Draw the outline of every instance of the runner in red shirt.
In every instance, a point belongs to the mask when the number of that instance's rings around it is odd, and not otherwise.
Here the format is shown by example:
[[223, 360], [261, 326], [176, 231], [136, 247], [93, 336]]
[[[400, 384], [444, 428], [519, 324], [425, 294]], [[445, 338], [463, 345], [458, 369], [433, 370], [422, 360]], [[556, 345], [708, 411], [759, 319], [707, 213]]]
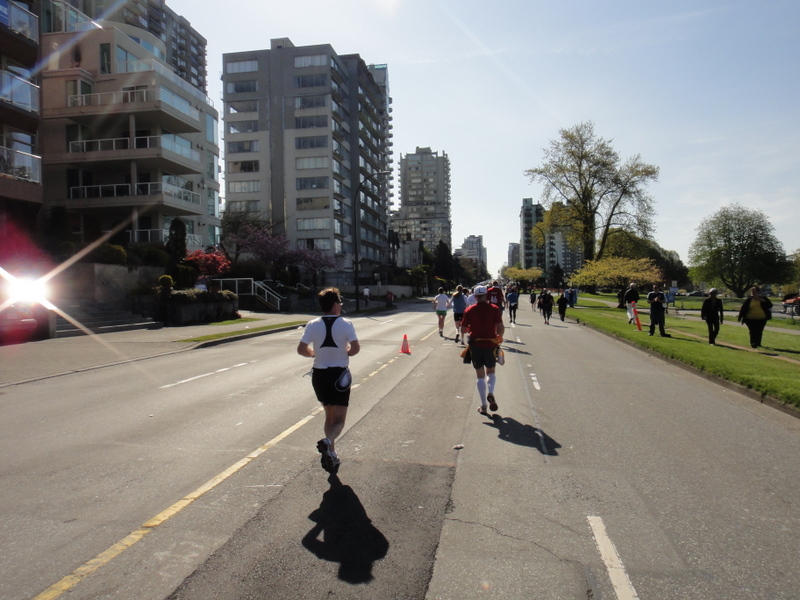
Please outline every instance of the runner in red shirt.
[[472, 363], [476, 371], [477, 385], [481, 405], [478, 412], [488, 417], [487, 404], [492, 411], [497, 411], [498, 407], [494, 395], [496, 358], [495, 351], [503, 340], [504, 326], [500, 309], [489, 301], [486, 286], [477, 286], [473, 292], [478, 303], [467, 308], [462, 319], [462, 330], [465, 335], [469, 334], [469, 347]]

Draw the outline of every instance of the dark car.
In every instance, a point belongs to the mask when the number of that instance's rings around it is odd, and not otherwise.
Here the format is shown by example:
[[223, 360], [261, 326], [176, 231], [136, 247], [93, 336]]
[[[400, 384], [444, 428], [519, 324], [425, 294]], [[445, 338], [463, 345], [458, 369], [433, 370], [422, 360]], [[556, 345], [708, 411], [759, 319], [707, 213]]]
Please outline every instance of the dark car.
[[0, 311], [0, 343], [16, 343], [26, 341], [32, 338], [37, 328], [37, 321], [34, 317], [31, 309], [23, 305], [18, 304], [9, 306]]

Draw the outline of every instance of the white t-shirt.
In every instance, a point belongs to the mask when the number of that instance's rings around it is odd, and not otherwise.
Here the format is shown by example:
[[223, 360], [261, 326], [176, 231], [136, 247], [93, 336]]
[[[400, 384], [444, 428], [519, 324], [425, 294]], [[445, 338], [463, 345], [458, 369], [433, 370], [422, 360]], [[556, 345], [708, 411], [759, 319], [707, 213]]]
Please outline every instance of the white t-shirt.
[[[349, 363], [349, 357], [347, 353], [349, 343], [358, 339], [352, 321], [343, 317], [323, 316], [312, 320], [306, 326], [301, 341], [313, 347], [314, 351], [313, 368], [321, 369], [331, 367], [347, 367]], [[330, 326], [330, 336], [328, 330], [327, 320]]]
[[435, 305], [435, 310], [440, 311], [446, 310], [451, 304], [450, 297], [443, 293], [436, 296], [433, 301]]

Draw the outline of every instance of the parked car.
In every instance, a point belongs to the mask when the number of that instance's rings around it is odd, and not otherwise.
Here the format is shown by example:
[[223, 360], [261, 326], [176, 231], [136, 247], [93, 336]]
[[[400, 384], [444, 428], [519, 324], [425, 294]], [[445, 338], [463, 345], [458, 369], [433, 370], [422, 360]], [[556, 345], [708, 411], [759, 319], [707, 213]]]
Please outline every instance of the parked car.
[[0, 343], [16, 343], [26, 341], [32, 338], [37, 328], [37, 322], [33, 315], [31, 309], [23, 305], [16, 304], [7, 307], [0, 312]]
[[708, 295], [704, 292], [699, 290], [695, 290], [686, 294], [688, 296], [701, 297], [705, 297]]
[[800, 315], [800, 294], [789, 294], [783, 297], [782, 303], [783, 311], [784, 313]]

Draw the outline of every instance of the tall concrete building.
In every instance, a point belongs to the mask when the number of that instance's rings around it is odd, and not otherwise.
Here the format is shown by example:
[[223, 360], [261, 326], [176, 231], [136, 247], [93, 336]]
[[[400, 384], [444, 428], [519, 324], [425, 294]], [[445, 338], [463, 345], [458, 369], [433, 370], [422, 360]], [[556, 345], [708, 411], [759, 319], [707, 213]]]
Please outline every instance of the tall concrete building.
[[122, 19], [104, 21], [99, 1], [82, 3], [91, 14], [86, 14], [66, 3], [46, 0], [43, 9], [42, 137], [44, 202], [51, 216], [57, 208], [64, 212], [72, 235], [88, 243], [104, 232], [117, 231], [112, 242], [165, 242], [173, 219], [182, 218], [187, 228], [187, 247], [191, 251], [219, 242], [219, 176], [218, 113], [205, 93], [205, 68], [204, 39], [190, 29], [187, 22], [171, 13], [172, 31], [198, 42], [195, 53], [203, 68], [178, 76], [180, 51], [169, 60], [170, 36], [150, 32], [157, 8], [159, 19], [167, 13], [162, 1], [128, 0], [123, 6]]
[[415, 153], [400, 156], [400, 207], [392, 216], [392, 228], [399, 234], [400, 240], [420, 240], [429, 251], [433, 252], [441, 240], [452, 250], [451, 190], [449, 158], [446, 153], [433, 152], [430, 148], [417, 147]]
[[540, 203], [534, 203], [531, 198], [523, 198], [520, 216], [520, 228], [521, 264], [524, 269], [536, 267], [542, 269], [546, 278], [557, 265], [566, 276], [579, 269], [582, 264], [582, 254], [580, 250], [569, 245], [563, 231], [555, 231], [544, 235], [544, 243], [538, 243], [534, 234], [534, 230], [544, 220], [545, 209]]
[[509, 243], [507, 263], [508, 266], [512, 267], [517, 264], [521, 264], [520, 255], [520, 243]]
[[271, 223], [277, 233], [285, 233], [293, 247], [318, 249], [334, 255], [337, 269], [324, 275], [324, 284], [352, 285], [357, 271], [363, 284], [371, 282], [374, 268], [389, 263], [388, 229], [391, 167], [391, 103], [386, 65], [367, 65], [358, 54], [340, 55], [328, 44], [295, 47], [289, 39], [272, 39], [270, 49], [224, 54], [223, 61], [226, 197], [226, 210], [247, 213]]
[[464, 241], [460, 249], [457, 249], [455, 253], [458, 256], [462, 256], [471, 260], [475, 263], [478, 273], [482, 273], [488, 269], [487, 264], [487, 251], [483, 243], [483, 235], [469, 235]]
[[8, 240], [12, 234], [31, 235], [36, 231], [37, 216], [41, 208], [43, 196], [41, 181], [41, 153], [39, 143], [40, 115], [40, 79], [37, 65], [39, 57], [39, 2], [0, 0], [0, 240]]

